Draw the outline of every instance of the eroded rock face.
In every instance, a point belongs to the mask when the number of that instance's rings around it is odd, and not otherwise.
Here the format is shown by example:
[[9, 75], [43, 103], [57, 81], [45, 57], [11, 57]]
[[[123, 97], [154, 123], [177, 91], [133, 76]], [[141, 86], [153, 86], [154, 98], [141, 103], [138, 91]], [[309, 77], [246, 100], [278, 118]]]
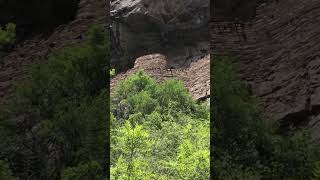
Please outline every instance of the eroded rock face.
[[[149, 32], [153, 30], [156, 31], [166, 30], [166, 29], [170, 30], [170, 28], [175, 29], [183, 29], [198, 28], [203, 26], [207, 24], [209, 18], [208, 13], [209, 1], [203, 0], [165, 0], [161, 1], [147, 0], [120, 0], [112, 2], [112, 7], [111, 16], [115, 19], [120, 19], [122, 23], [127, 24], [132, 30], [143, 31]], [[155, 26], [150, 30], [151, 25]]]
[[319, 133], [320, 95], [320, 36], [319, 32], [320, 12], [320, 1], [308, 0], [288, 0], [286, 1], [274, 1], [271, 5], [260, 6], [257, 11], [257, 15], [253, 21], [246, 24], [243, 33], [227, 32], [220, 34], [213, 29], [215, 27], [213, 23], [211, 25], [211, 50], [213, 55], [223, 55], [228, 54], [237, 58], [240, 69], [240, 73], [243, 78], [251, 87], [253, 92], [258, 98], [261, 110], [272, 120], [279, 121], [285, 126], [292, 124], [299, 126], [309, 126], [312, 130], [314, 137], [319, 137]]
[[114, 78], [111, 79], [111, 93], [114, 93], [114, 91], [119, 82], [132, 75], [136, 73], [140, 70], [142, 70], [147, 74], [156, 79], [157, 82], [161, 82], [165, 80], [174, 78], [175, 79], [182, 80], [190, 93], [195, 100], [204, 100], [210, 97], [210, 56], [208, 55], [194, 62], [188, 67], [172, 69], [166, 64], [169, 60], [167, 57], [161, 54], [150, 54], [137, 58], [135, 61], [135, 66], [131, 69], [124, 73], [117, 74]]
[[147, 69], [145, 68], [152, 69], [165, 69], [169, 68], [167, 62], [167, 57], [163, 55], [159, 54], [151, 54], [153, 55], [148, 55], [140, 57], [136, 59], [134, 65], [134, 69]]
[[[209, 0], [165, 0], [161, 1], [149, 0], [116, 0], [111, 2], [111, 17], [113, 21], [112, 26], [115, 46], [123, 50], [121, 53], [126, 53], [132, 60], [145, 54], [156, 53], [156, 52], [164, 54], [169, 57], [171, 66], [180, 66], [185, 63], [189, 64], [194, 60], [208, 53], [209, 44], [208, 43], [208, 35], [209, 7]], [[113, 64], [120, 64], [119, 59], [115, 58]], [[130, 62], [124, 62], [124, 66], [135, 63], [132, 61]]]

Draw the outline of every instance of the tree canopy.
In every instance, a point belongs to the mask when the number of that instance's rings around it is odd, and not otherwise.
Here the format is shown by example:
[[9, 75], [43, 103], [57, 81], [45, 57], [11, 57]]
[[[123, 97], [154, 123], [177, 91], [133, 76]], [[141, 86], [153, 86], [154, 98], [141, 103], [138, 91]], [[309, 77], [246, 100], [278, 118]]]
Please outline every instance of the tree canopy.
[[210, 172], [210, 155], [209, 108], [204, 104], [197, 104], [191, 97], [181, 81], [175, 80], [168, 80], [159, 84], [152, 78], [141, 71], [136, 74], [128, 78], [119, 84], [115, 92], [111, 97], [111, 179], [209, 179]]

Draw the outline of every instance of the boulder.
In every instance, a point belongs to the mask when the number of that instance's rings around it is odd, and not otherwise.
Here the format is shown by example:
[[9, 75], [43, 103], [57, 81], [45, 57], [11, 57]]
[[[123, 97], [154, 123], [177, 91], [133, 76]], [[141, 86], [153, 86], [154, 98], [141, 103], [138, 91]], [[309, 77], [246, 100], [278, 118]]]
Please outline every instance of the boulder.
[[167, 0], [163, 1], [145, 0], [113, 0], [111, 4], [112, 33], [113, 45], [119, 49], [118, 55], [126, 54], [129, 58], [125, 59], [126, 62], [120, 62], [119, 58], [114, 58], [111, 64], [128, 66], [128, 64], [133, 64], [135, 59], [145, 54], [156, 53], [161, 53], [166, 55], [171, 61], [171, 65], [176, 66], [180, 66], [183, 64], [189, 64], [194, 60], [208, 53], [209, 44], [208, 41], [208, 25], [210, 13], [208, 0]]

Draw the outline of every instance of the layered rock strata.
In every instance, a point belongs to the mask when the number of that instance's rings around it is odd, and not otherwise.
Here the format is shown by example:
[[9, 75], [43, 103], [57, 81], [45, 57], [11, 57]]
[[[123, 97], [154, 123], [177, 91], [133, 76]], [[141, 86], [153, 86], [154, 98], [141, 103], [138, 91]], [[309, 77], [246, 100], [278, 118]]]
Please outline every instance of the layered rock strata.
[[[236, 31], [231, 29], [219, 30], [217, 27], [217, 22], [211, 22], [210, 28], [211, 38], [211, 51], [213, 56], [229, 55], [235, 57], [240, 68], [240, 73], [243, 78], [251, 88], [254, 95], [258, 98], [260, 107], [267, 117], [273, 120], [278, 121], [285, 127], [292, 125], [299, 126], [301, 125], [310, 127], [314, 138], [319, 138], [320, 119], [319, 121], [320, 107], [320, 36], [319, 32], [320, 12], [320, 1], [310, 0], [293, 0], [281, 1], [282, 0], [260, 5], [257, 10], [257, 16], [251, 21], [242, 24], [243, 26], [242, 30]], [[233, 24], [232, 22], [218, 22], [221, 24], [230, 24], [222, 26], [229, 26]]]

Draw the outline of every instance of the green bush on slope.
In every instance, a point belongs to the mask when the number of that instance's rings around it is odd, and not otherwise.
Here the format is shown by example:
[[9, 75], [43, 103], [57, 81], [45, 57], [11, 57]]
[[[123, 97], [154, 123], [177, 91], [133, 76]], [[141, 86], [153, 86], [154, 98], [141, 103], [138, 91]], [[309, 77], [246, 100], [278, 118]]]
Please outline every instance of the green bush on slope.
[[156, 83], [154, 79], [146, 75], [142, 71], [121, 82], [116, 91], [111, 97], [111, 158], [111, 179], [209, 179], [209, 139], [210, 135], [209, 130], [209, 111], [206, 106], [195, 103], [181, 82], [176, 80], [169, 80], [160, 84]]
[[0, 29], [0, 45], [3, 45], [14, 44], [14, 43], [16, 36], [16, 25], [12, 23], [8, 23], [4, 29], [1, 26]]
[[297, 132], [293, 132], [286, 136], [281, 135], [276, 133], [276, 128], [266, 122], [260, 114], [252, 96], [246, 90], [236, 74], [237, 72], [233, 62], [224, 58], [216, 58], [212, 70], [214, 76], [213, 91], [215, 93], [214, 100], [213, 116], [216, 132], [213, 136], [213, 140], [215, 147], [213, 153], [215, 159], [213, 164], [214, 168], [214, 177], [217, 179], [298, 179], [311, 179], [313, 170], [313, 165], [315, 161], [319, 160], [319, 148], [312, 143], [308, 133], [304, 130]]
[[[30, 78], [24, 83], [18, 85], [16, 92], [11, 101], [6, 107], [1, 108], [0, 119], [0, 149], [1, 147], [0, 159], [8, 158], [12, 172], [22, 179], [60, 179], [62, 174], [64, 179], [70, 177], [77, 179], [73, 176], [74, 172], [91, 172], [91, 162], [95, 162], [94, 167], [99, 166], [104, 170], [99, 172], [96, 177], [101, 177], [101, 173], [107, 170], [104, 166], [106, 157], [105, 148], [108, 141], [106, 124], [108, 115], [108, 92], [106, 89], [108, 80], [108, 76], [106, 68], [110, 55], [110, 51], [107, 38], [107, 34], [101, 26], [95, 26], [89, 31], [87, 41], [61, 50], [50, 55], [46, 62], [41, 62], [33, 67]], [[85, 176], [83, 173], [78, 176]], [[88, 170], [84, 170], [87, 166]]]

